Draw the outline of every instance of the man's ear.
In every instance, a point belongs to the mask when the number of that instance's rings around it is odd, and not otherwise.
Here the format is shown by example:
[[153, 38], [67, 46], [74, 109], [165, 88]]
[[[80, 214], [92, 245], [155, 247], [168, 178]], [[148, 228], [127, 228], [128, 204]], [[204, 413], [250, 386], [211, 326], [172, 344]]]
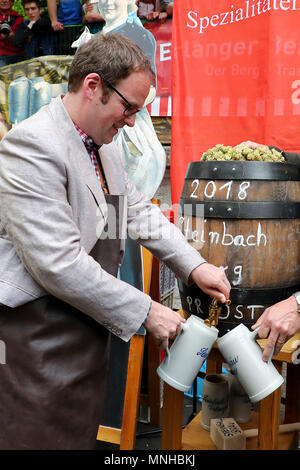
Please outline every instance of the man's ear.
[[100, 76], [96, 73], [89, 73], [85, 78], [83, 84], [83, 88], [85, 97], [90, 101], [94, 98], [94, 96], [95, 92], [98, 87], [101, 87], [101, 80]]

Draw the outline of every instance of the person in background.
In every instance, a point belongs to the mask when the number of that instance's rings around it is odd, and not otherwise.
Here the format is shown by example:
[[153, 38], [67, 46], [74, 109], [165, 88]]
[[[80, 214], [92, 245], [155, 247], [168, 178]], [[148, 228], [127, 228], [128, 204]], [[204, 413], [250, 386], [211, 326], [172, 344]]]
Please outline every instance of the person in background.
[[4, 66], [24, 60], [24, 50], [21, 48], [16, 46], [13, 41], [14, 36], [18, 27], [25, 19], [20, 15], [12, 8], [14, 1], [12, 0], [0, 0], [0, 67]]
[[42, 12], [41, 4], [39, 0], [23, 0], [22, 4], [28, 20], [26, 20], [18, 26], [16, 33], [13, 39], [15, 45], [24, 48], [25, 50], [26, 59], [47, 55], [53, 55], [56, 51], [55, 46], [56, 38], [49, 19], [41, 16]]
[[154, 11], [146, 15], [146, 19], [149, 21], [157, 20], [161, 23], [163, 23], [169, 18], [173, 16], [173, 1], [169, 0], [160, 0], [160, 7], [158, 11]]
[[138, 3], [138, 17], [142, 19], [145, 19], [147, 15], [155, 11], [156, 0], [140, 0]]
[[[295, 293], [286, 299], [275, 304], [264, 311], [252, 328], [253, 329], [260, 327], [259, 332], [259, 337], [263, 339], [268, 338], [263, 354], [263, 358], [266, 362], [268, 360], [274, 347], [274, 354], [277, 355], [283, 346], [300, 328], [300, 291]], [[300, 154], [288, 152], [283, 152], [283, 155], [288, 163], [296, 164], [300, 172]], [[268, 146], [250, 141], [246, 141], [241, 144], [246, 145], [251, 148], [266, 147]], [[281, 150], [275, 147], [279, 151]]]
[[104, 19], [100, 12], [99, 13], [98, 4], [98, 0], [94, 1], [88, 0], [83, 6], [84, 15], [83, 19], [83, 23], [87, 26], [91, 34], [93, 34], [97, 33], [101, 31], [105, 23]]
[[47, 0], [48, 11], [52, 27], [57, 34], [57, 49], [56, 53], [59, 55], [72, 55], [76, 52], [71, 47], [71, 45], [80, 34], [82, 26], [82, 8], [80, 0], [59, 0], [58, 7], [56, 0]]

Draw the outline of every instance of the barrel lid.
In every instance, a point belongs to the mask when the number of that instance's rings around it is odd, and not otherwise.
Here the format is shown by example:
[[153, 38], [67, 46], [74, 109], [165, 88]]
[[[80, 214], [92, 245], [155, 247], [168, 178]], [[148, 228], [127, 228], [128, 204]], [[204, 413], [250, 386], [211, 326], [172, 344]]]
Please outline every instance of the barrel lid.
[[296, 181], [300, 180], [300, 174], [296, 164], [273, 162], [245, 161], [200, 161], [198, 162], [190, 162], [188, 168], [185, 179], [222, 180], [267, 180], [290, 181]]

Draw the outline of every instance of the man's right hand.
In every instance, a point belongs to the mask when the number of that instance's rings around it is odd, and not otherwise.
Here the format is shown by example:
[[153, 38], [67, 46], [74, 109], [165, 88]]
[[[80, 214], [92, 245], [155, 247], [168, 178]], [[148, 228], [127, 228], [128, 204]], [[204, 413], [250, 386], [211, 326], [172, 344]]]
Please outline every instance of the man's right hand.
[[150, 21], [156, 20], [159, 16], [159, 12], [158, 11], [154, 11], [146, 15], [146, 18], [149, 22]]
[[54, 31], [57, 31], [64, 30], [64, 28], [63, 24], [56, 20], [51, 22], [51, 25]]
[[176, 312], [167, 307], [164, 306], [157, 302], [152, 301], [152, 305], [145, 325], [146, 330], [153, 336], [156, 344], [160, 349], [165, 349], [168, 347], [168, 343], [169, 339], [177, 334], [179, 334], [182, 328], [181, 326], [186, 320], [183, 318]]

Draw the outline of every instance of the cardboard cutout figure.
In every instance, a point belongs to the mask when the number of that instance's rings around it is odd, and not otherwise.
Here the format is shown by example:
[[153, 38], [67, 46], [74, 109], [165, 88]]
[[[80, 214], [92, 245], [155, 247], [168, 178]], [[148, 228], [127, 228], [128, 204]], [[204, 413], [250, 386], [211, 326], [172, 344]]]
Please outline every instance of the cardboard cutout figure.
[[[121, 152], [126, 170], [130, 178], [136, 186], [138, 190], [144, 194], [149, 198], [153, 197], [161, 182], [165, 172], [166, 158], [165, 152], [157, 137], [148, 111], [145, 106], [137, 115], [134, 127], [124, 126], [115, 137], [116, 142]], [[150, 60], [154, 71], [156, 72], [155, 60], [156, 46], [156, 42], [154, 37], [151, 32], [144, 28], [140, 20], [137, 16], [137, 9], [136, 0], [99, 0], [98, 4], [98, 8], [105, 21], [105, 25], [99, 34], [106, 34], [115, 33], [122, 34], [135, 42], [140, 47]], [[92, 35], [87, 28], [79, 39], [73, 43], [73, 47], [77, 47], [91, 39]], [[153, 86], [145, 103], [150, 104], [155, 98], [155, 90]]]

